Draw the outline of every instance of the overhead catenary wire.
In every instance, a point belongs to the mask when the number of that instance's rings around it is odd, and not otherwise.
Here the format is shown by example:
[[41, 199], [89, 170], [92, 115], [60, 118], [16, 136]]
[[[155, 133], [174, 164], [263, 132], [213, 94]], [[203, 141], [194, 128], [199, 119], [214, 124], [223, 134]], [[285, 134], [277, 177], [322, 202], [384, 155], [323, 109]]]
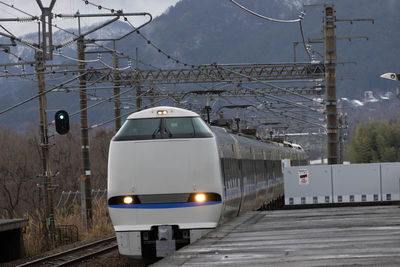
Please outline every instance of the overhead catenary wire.
[[299, 22], [300, 31], [302, 39], [302, 43], [306, 53], [307, 53], [308, 56], [310, 61], [312, 61], [312, 56], [310, 52], [310, 50], [311, 49], [307, 48], [305, 41], [303, 28], [301, 19]]
[[304, 33], [302, 23], [302, 19], [303, 21], [305, 13], [303, 10], [300, 14], [298, 19], [286, 20], [270, 18], [257, 13], [247, 8], [233, 0], [228, 0], [240, 8], [253, 15], [265, 20], [273, 22], [282, 23], [299, 23], [300, 31], [304, 48], [311, 62], [312, 58], [312, 57], [310, 52], [305, 43]]
[[[109, 120], [89, 126], [89, 129], [93, 129], [104, 125], [112, 122], [115, 121], [115, 120], [129, 115], [133, 113], [132, 112], [128, 112]], [[154, 102], [154, 104], [156, 104], [160, 102], [169, 98], [170, 97], [164, 97], [166, 98], [159, 99], [159, 100]], [[149, 107], [151, 105], [150, 104], [143, 106], [141, 109], [137, 110], [136, 111], [136, 112], [144, 109]]]
[[[82, 109], [70, 114], [69, 116], [72, 117], [79, 114], [80, 112], [84, 110], [88, 110], [106, 102], [110, 102], [111, 100], [134, 90], [134, 88], [128, 90], [112, 96], [94, 104], [85, 108], [86, 109]], [[144, 94], [147, 93], [146, 91]]]
[[0, 110], [0, 115], [1, 115], [16, 108], [33, 100], [39, 97], [52, 91], [57, 88], [62, 86], [65, 84], [69, 83], [78, 79], [82, 76], [86, 75], [89, 72], [87, 71], [71, 79], [56, 86], [42, 92], [38, 93], [38, 94], [16, 104], [1, 111]]
[[[315, 112], [318, 111], [314, 109], [304, 105], [298, 104], [295, 102], [290, 101], [277, 96], [272, 95], [268, 93], [264, 93], [263, 95], [268, 98], [272, 98], [273, 99], [287, 104], [292, 106], [304, 109]], [[250, 90], [252, 89], [247, 87], [246, 87], [242, 87]]]
[[13, 8], [13, 9], [18, 11], [28, 16], [33, 17], [34, 17], [34, 16], [18, 8], [13, 5], [11, 5], [7, 3], [3, 2], [5, 1], [0, 1], [0, 3], [11, 8]]
[[298, 19], [284, 20], [280, 19], [276, 19], [264, 16], [253, 11], [247, 8], [233, 0], [230, 0], [230, 2], [231, 2], [240, 8], [253, 15], [268, 21], [280, 23], [296, 23], [302, 20], [303, 18], [303, 14], [302, 12]]
[[[139, 31], [135, 32], [142, 37], [146, 42], [147, 44], [151, 46], [155, 49], [160, 53], [167, 57], [167, 59], [171, 60], [178, 64], [180, 64], [186, 67], [187, 66], [194, 68], [196, 67], [195, 65], [186, 63], [171, 55], [167, 53], [158, 46], [156, 45]], [[91, 5], [98, 8], [99, 10], [103, 9], [111, 11], [113, 13], [117, 10], [115, 9], [114, 9], [100, 5], [99, 5], [87, 0], [81, 0], [87, 5]], [[135, 26], [131, 23], [127, 17], [123, 16], [125, 21], [132, 27], [135, 28]]]
[[[325, 125], [312, 122], [296, 117], [289, 115], [285, 114], [284, 110], [279, 112], [274, 110], [268, 107], [264, 107], [267, 109], [271, 112], [275, 114], [277, 114], [281, 116], [284, 116], [291, 119], [299, 121], [305, 123], [322, 128], [325, 128]], [[246, 99], [244, 99], [250, 103], [252, 103], [252, 102]]]
[[291, 91], [284, 88], [282, 88], [267, 82], [259, 80], [259, 79], [240, 73], [236, 71], [231, 70], [221, 66], [215, 63], [214, 65], [216, 68], [220, 68], [224, 70], [235, 74], [239, 76], [244, 77], [250, 80], [256, 81], [256, 82], [270, 86], [279, 90], [285, 91], [287, 93], [293, 95], [315, 102], [315, 100], [311, 98], [305, 96]]
[[[76, 37], [80, 36], [75, 33], [64, 29], [60, 27], [55, 24], [51, 24], [47, 21], [44, 22], [50, 25], [48, 26], [52, 26], [58, 29], [74, 36]], [[37, 18], [38, 20], [38, 17], [28, 13], [18, 8], [13, 5], [10, 5], [1, 1], [0, 2], [1, 3], [7, 6], [25, 14], [26, 15]], [[141, 60], [139, 60], [139, 64], [140, 63], [143, 65], [147, 65], [151, 67], [158, 68], [150, 64], [146, 63]], [[71, 39], [64, 43], [65, 46], [74, 42], [74, 39]], [[106, 48], [106, 46], [98, 44], [99, 43], [94, 42], [94, 46], [95, 45], [99, 47]], [[109, 50], [113, 50], [114, 51], [118, 54], [122, 55], [124, 54], [120, 52], [107, 47]], [[21, 40], [27, 42], [26, 44], [30, 46], [34, 45], [24, 40]], [[77, 61], [77, 59], [69, 58], [69, 59]], [[9, 32], [11, 36], [15, 36], [16, 35], [12, 34]], [[34, 48], [41, 51], [41, 50], [34, 47], [31, 48]], [[132, 27], [134, 26], [132, 25], [131, 25]]]
[[[35, 46], [35, 44], [29, 42], [15, 37], [15, 35], [11, 34], [8, 36], [5, 35], [0, 33], [0, 35], [2, 35], [11, 38], [16, 38], [17, 41], [19, 41], [39, 51], [41, 51], [40, 49]], [[57, 28], [75, 36], [78, 37], [78, 35], [73, 32], [68, 31], [46, 21], [46, 23]], [[153, 67], [151, 68], [162, 69], [159, 67], [157, 67], [153, 65], [142, 61], [143, 60], [138, 60], [139, 63], [143, 65]], [[19, 9], [12, 5], [6, 5], [21, 12], [22, 12], [27, 15], [32, 16], [34, 15], [32, 15], [20, 9]], [[159, 48], [157, 47], [161, 52], [169, 58], [171, 58], [177, 62], [175, 63], [179, 63], [179, 60], [175, 59], [176, 58], [170, 56]], [[114, 68], [103, 61], [103, 62], [98, 61], [102, 64], [107, 67], [111, 69], [115, 69]], [[78, 59], [76, 59], [62, 55], [63, 54], [57, 54], [55, 55], [62, 56], [71, 60], [78, 61]], [[138, 31], [137, 33], [141, 35], [144, 39], [145, 38], [147, 43], [150, 45], [151, 41], [147, 39]], [[118, 54], [122, 55], [124, 54], [118, 51], [107, 47], [107, 49], [113, 51], [114, 51]], [[100, 47], [105, 48], [106, 48], [106, 46], [94, 42], [93, 44]], [[134, 29], [134, 27], [124, 15], [125, 22], [126, 20]], [[120, 68], [117, 70], [124, 70], [129, 69], [129, 66], [124, 68]], [[75, 39], [70, 40], [65, 43], [69, 44], [72, 43], [74, 40]], [[25, 75], [35, 75], [36, 73], [29, 74], [23, 73]], [[104, 7], [103, 8], [111, 11], [112, 9]], [[95, 6], [99, 6], [98, 5], [91, 3], [89, 3]], [[86, 4], [88, 4], [88, 1], [85, 1]], [[187, 63], [183, 65], [187, 66]], [[128, 58], [132, 60], [129, 56]], [[17, 74], [14, 75], [17, 76]]]

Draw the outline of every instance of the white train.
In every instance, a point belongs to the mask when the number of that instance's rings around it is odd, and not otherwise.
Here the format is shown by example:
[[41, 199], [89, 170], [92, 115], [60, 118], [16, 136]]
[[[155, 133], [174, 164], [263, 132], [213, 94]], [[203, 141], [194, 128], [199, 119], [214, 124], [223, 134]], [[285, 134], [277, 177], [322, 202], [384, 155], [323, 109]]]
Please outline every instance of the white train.
[[110, 216], [116, 233], [120, 254], [130, 256], [163, 257], [199, 238], [203, 234], [223, 222], [244, 212], [257, 209], [283, 196], [282, 160], [290, 161], [292, 165], [306, 165], [306, 155], [302, 149], [279, 145], [275, 145], [227, 132], [224, 128], [209, 126], [194, 112], [174, 107], [156, 107], [132, 114], [111, 141], [108, 166], [108, 204]]

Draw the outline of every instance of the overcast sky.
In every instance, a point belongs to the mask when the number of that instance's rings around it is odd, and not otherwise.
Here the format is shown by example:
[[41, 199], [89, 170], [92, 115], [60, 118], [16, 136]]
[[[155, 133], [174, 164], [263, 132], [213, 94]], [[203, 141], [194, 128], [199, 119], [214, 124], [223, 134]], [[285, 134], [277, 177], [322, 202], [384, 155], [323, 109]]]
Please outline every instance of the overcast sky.
[[[117, 10], [121, 9], [125, 12], [146, 12], [150, 13], [155, 17], [165, 12], [168, 7], [175, 4], [180, 0], [116, 0], [112, 1], [100, 0], [88, 0], [92, 3]], [[0, 18], [4, 18], [27, 17], [27, 15], [20, 12], [3, 4], [4, 3], [11, 5], [28, 13], [37, 16], [42, 14], [35, 0], [0, 0]], [[74, 14], [78, 9], [80, 13], [111, 13], [107, 10], [100, 10], [96, 7], [91, 5], [86, 5], [84, 0], [58, 0], [55, 5], [53, 12], [55, 14], [63, 13], [64, 14]], [[5, 27], [10, 31], [17, 36], [20, 36], [27, 33], [37, 31], [37, 22], [2, 22], [1, 25]], [[70, 28], [78, 26], [76, 20], [66, 19], [57, 19], [52, 22], [63, 28]], [[86, 19], [82, 22], [83, 26], [96, 22], [95, 19]], [[42, 2], [45, 7], [49, 6], [51, 0], [42, 0]], [[131, 19], [132, 23], [137, 24], [141, 22], [137, 19]], [[0, 29], [3, 33], [4, 30]]]

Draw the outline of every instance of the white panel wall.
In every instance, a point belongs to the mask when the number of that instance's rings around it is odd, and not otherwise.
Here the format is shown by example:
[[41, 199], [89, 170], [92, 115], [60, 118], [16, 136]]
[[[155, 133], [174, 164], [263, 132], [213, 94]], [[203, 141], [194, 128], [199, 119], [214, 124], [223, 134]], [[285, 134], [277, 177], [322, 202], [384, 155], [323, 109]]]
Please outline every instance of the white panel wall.
[[400, 164], [398, 163], [382, 163], [381, 165], [382, 193], [382, 200], [385, 201], [396, 200], [400, 200]]
[[[285, 205], [311, 204], [315, 204], [328, 203], [332, 202], [331, 167], [327, 165], [318, 165], [314, 166], [297, 166], [284, 168], [284, 177]], [[308, 183], [301, 183], [301, 176], [305, 171], [307, 172]]]
[[372, 164], [363, 164], [341, 165], [332, 165], [333, 185], [333, 197], [334, 203], [349, 202], [359, 202], [374, 201], [374, 194], [376, 201], [381, 200], [380, 179], [380, 163], [374, 163]]
[[398, 163], [380, 163], [362, 164], [340, 165], [325, 165], [297, 166], [284, 168], [284, 179], [285, 205], [320, 204], [327, 203], [371, 202], [400, 200], [400, 162]]

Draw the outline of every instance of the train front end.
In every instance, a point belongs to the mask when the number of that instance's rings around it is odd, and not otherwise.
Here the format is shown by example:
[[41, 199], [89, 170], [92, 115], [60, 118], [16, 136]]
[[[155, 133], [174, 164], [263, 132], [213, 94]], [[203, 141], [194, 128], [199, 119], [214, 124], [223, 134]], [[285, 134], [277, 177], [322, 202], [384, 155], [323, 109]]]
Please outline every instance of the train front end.
[[220, 219], [222, 208], [222, 192], [223, 188], [218, 161], [218, 152], [215, 137], [207, 126], [196, 113], [178, 108], [164, 107], [158, 107], [131, 114], [111, 142], [110, 146], [108, 168], [108, 204], [110, 216], [115, 229], [120, 253], [128, 256], [163, 257], [198, 238], [205, 231], [216, 227]]

